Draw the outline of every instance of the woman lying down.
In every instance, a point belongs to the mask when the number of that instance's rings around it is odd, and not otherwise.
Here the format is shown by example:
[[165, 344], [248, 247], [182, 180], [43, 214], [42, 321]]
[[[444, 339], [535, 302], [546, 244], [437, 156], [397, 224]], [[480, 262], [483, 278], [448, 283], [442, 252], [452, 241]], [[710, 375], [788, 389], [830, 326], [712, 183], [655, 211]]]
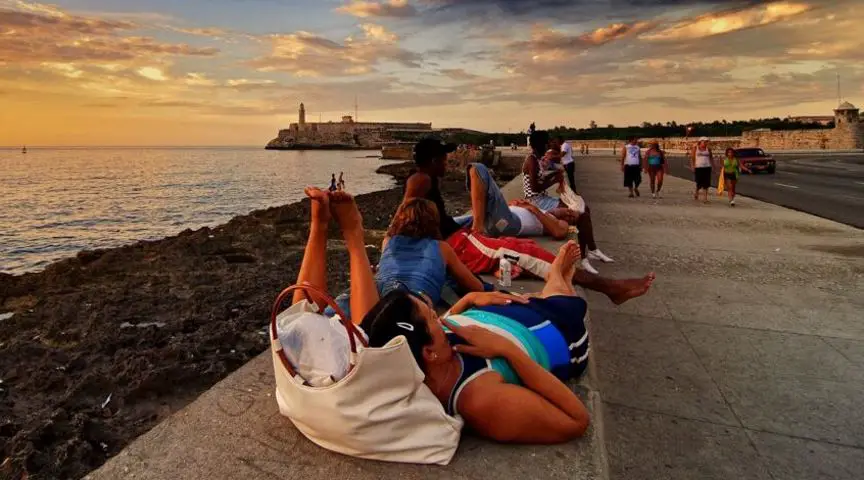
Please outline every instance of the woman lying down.
[[[461, 416], [468, 427], [483, 436], [502, 442], [549, 444], [568, 441], [583, 435], [589, 423], [588, 412], [578, 397], [562, 382], [582, 374], [587, 364], [588, 338], [584, 320], [588, 305], [572, 287], [572, 276], [581, 257], [578, 244], [570, 241], [561, 248], [549, 272], [543, 292], [525, 297], [496, 292], [471, 292], [456, 303], [444, 318], [439, 318], [427, 295], [404, 288], [394, 289], [380, 299], [366, 252], [361, 216], [351, 194], [308, 188], [306, 193], [312, 201], [310, 233], [298, 280], [326, 290], [327, 280], [326, 263], [327, 226], [332, 215], [340, 227], [349, 253], [352, 319], [368, 336], [370, 347], [381, 347], [397, 336], [404, 336], [418, 365], [425, 375], [425, 383], [443, 405], [448, 414]], [[302, 291], [296, 291], [294, 303], [307, 299]]]

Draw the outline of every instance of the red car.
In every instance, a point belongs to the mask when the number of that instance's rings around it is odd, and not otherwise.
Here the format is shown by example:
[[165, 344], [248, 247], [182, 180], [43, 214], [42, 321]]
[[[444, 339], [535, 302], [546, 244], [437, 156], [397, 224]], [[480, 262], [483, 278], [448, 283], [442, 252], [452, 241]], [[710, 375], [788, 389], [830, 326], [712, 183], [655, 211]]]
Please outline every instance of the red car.
[[736, 158], [740, 159], [740, 163], [754, 173], [761, 172], [766, 172], [770, 174], [774, 174], [776, 169], [776, 161], [771, 155], [766, 153], [760, 148], [737, 148], [735, 151]]

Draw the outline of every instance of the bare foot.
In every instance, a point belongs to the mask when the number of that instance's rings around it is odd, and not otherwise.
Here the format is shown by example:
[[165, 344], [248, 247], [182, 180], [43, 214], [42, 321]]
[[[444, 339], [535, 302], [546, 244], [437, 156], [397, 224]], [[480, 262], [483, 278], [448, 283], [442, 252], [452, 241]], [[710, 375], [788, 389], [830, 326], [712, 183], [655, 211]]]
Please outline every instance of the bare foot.
[[330, 199], [327, 192], [316, 187], [310, 187], [305, 188], [304, 192], [311, 201], [311, 218], [313, 222], [317, 222], [326, 226], [328, 224], [331, 217], [330, 206]]
[[655, 273], [652, 272], [640, 279], [633, 279], [623, 280], [616, 282], [616, 287], [615, 291], [608, 294], [609, 299], [616, 305], [621, 305], [627, 301], [644, 295], [648, 292], [656, 277]]
[[329, 192], [330, 202], [330, 212], [339, 225], [343, 233], [362, 231], [363, 227], [362, 218], [353, 196], [344, 191]]
[[557, 255], [551, 266], [550, 272], [555, 271], [560, 272], [561, 277], [568, 285], [572, 283], [573, 276], [575, 273], [576, 263], [581, 257], [581, 248], [577, 242], [572, 240], [565, 243], [561, 246]]

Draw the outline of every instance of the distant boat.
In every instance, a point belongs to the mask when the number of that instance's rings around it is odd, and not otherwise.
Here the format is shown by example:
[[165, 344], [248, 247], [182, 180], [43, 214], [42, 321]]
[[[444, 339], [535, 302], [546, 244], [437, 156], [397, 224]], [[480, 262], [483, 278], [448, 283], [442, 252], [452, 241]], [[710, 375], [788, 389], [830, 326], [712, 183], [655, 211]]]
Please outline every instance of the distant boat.
[[27, 149], [25, 145], [23, 148], [22, 146], [22, 152], [20, 153], [24, 154], [27, 154]]

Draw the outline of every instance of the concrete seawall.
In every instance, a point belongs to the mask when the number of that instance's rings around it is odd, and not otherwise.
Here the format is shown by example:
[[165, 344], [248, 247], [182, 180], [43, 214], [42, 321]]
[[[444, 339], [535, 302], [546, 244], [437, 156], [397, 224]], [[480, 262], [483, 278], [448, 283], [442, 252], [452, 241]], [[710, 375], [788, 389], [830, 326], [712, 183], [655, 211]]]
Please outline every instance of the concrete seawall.
[[[690, 181], [667, 177], [663, 200], [628, 199], [613, 157], [577, 160], [577, 185], [591, 207], [598, 245], [617, 260], [615, 264], [595, 264], [604, 276], [623, 278], [656, 271], [658, 277], [649, 295], [616, 307], [601, 295], [590, 291], [592, 357], [590, 374], [575, 388], [593, 411], [589, 438], [563, 445], [544, 447], [503, 446], [466, 436], [454, 463], [447, 467], [397, 465], [357, 460], [327, 452], [306, 441], [276, 410], [269, 353], [257, 358], [148, 433], [86, 479], [240, 478], [457, 479], [555, 478], [670, 479], [858, 479], [864, 466], [864, 329], [859, 313], [864, 309], [864, 231], [787, 209], [741, 197], [735, 210], [718, 201], [706, 206], [692, 201]], [[517, 178], [504, 190], [510, 198], [518, 193], [521, 179]], [[536, 291], [537, 283], [519, 281], [515, 291]], [[551, 250], [558, 242], [542, 242]]]

